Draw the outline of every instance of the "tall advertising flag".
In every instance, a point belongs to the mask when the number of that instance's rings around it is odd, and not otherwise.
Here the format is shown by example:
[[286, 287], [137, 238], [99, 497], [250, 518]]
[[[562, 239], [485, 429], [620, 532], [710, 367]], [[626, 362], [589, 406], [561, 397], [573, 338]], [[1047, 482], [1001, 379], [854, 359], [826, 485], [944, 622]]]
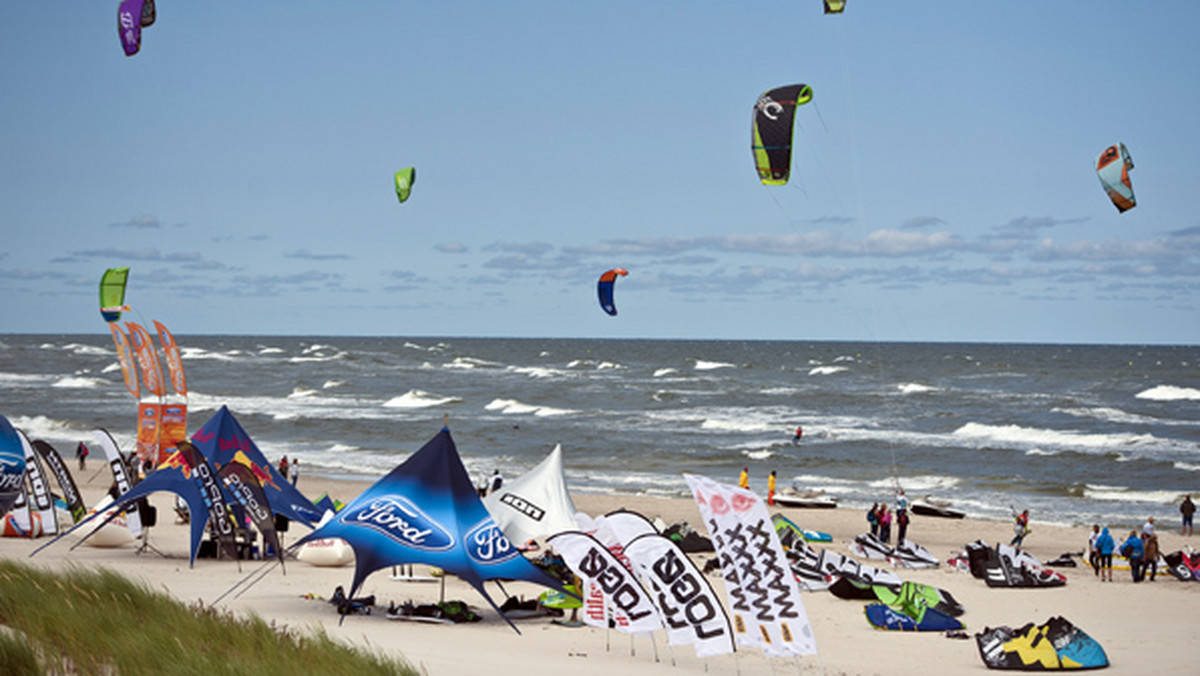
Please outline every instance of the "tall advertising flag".
[[817, 650], [814, 636], [800, 597], [799, 589], [762, 500], [749, 490], [715, 482], [705, 477], [685, 474], [685, 478], [693, 494], [718, 554], [726, 584], [738, 644], [760, 646], [767, 657], [816, 654]]
[[176, 396], [183, 401], [172, 400], [164, 403], [161, 409], [161, 427], [160, 444], [162, 448], [168, 449], [187, 439], [187, 384], [178, 346], [169, 330], [158, 321], [153, 321], [154, 325], [158, 333], [163, 350], [167, 373]]
[[142, 381], [148, 394], [158, 398], [158, 401], [139, 401], [137, 453], [144, 460], [150, 460], [157, 464], [162, 461], [160, 452], [163, 447], [161, 426], [162, 406], [161, 400], [165, 392], [165, 386], [162, 378], [158, 360], [151, 336], [145, 329], [136, 323], [125, 322], [142, 377]]
[[121, 368], [126, 386], [135, 399], [140, 398], [140, 387], [137, 370], [132, 348], [126, 335], [118, 323], [112, 322], [109, 326], [117, 353], [118, 360]]

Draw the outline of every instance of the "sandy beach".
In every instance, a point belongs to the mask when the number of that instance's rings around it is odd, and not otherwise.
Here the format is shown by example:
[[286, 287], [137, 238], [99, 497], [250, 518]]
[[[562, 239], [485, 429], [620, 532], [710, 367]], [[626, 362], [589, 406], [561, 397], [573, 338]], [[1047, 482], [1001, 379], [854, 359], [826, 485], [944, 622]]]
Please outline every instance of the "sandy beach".
[[[483, 616], [479, 623], [447, 625], [389, 621], [382, 613], [340, 619], [331, 604], [304, 598], [308, 593], [328, 598], [338, 585], [349, 586], [354, 567], [321, 568], [290, 560], [284, 572], [277, 567], [243, 594], [222, 599], [219, 608], [254, 614], [294, 629], [321, 627], [338, 640], [402, 656], [431, 674], [481, 673], [514, 675], [535, 672], [584, 674], [757, 673], [900, 674], [955, 674], [986, 671], [973, 640], [954, 640], [937, 633], [924, 634], [875, 631], [864, 619], [861, 602], [841, 600], [826, 592], [804, 593], [803, 600], [818, 643], [819, 655], [796, 660], [767, 660], [755, 649], [706, 660], [697, 659], [689, 646], [668, 647], [660, 631], [652, 641], [598, 629], [562, 627], [542, 618], [518, 621], [518, 636], [471, 587], [451, 576], [445, 583], [446, 599], [463, 599]], [[962, 618], [971, 634], [987, 626], [1019, 626], [1061, 614], [1086, 631], [1106, 649], [1114, 673], [1143, 674], [1166, 669], [1188, 674], [1195, 664], [1194, 649], [1200, 630], [1190, 622], [1194, 605], [1200, 598], [1200, 584], [1183, 582], [1161, 573], [1154, 582], [1133, 584], [1127, 571], [1117, 571], [1115, 583], [1101, 583], [1089, 567], [1059, 568], [1070, 580], [1065, 587], [1050, 589], [991, 589], [970, 574], [944, 567], [921, 571], [896, 570], [904, 579], [932, 584], [950, 591], [967, 609]], [[161, 518], [148, 539], [163, 554], [136, 551], [136, 544], [108, 550], [85, 545], [72, 549], [75, 537], [68, 537], [29, 559], [28, 553], [48, 540], [0, 540], [0, 555], [50, 569], [109, 567], [183, 601], [209, 604], [261, 566], [262, 562], [200, 559], [189, 569], [186, 526], [174, 524], [173, 495], [160, 493], [152, 497]], [[1006, 542], [1012, 537], [1009, 523], [914, 517], [908, 536], [944, 560], [969, 541]], [[573, 498], [579, 510], [594, 515], [625, 508], [672, 523], [682, 520], [700, 528], [699, 512], [690, 500], [618, 495], [575, 494]], [[846, 509], [780, 509], [801, 526], [833, 534], [829, 549], [848, 554], [846, 543], [867, 529], [863, 512]], [[438, 601], [440, 584], [392, 581], [389, 569], [370, 575], [361, 593], [376, 596], [377, 604]], [[1036, 515], [1025, 548], [1044, 561], [1085, 548], [1086, 529], [1038, 525]], [[346, 502], [370, 484], [301, 476], [298, 487], [312, 498], [324, 492]], [[78, 476], [89, 506], [107, 489], [108, 476], [93, 462]], [[1190, 542], [1164, 522], [1158, 527], [1163, 552], [1171, 552]], [[541, 589], [523, 582], [504, 585], [513, 595], [536, 596]], [[308, 532], [303, 526], [293, 526], [284, 544]], [[499, 604], [504, 599], [495, 584], [487, 585]], [[716, 574], [709, 577], [720, 594], [722, 587]]]

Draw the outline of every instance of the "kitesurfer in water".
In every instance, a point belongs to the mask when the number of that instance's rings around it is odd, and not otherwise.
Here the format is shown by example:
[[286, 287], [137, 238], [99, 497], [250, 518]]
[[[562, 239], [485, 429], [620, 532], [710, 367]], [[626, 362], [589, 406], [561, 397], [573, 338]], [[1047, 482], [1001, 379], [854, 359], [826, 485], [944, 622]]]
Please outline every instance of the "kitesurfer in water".
[[793, 445], [798, 445], [800, 442], [802, 437], [803, 431], [801, 425], [796, 428], [795, 434], [792, 440]]
[[495, 469], [491, 478], [489, 486], [489, 492], [493, 493], [499, 490], [502, 486], [503, 482], [503, 478], [498, 469]]
[[774, 504], [774, 498], [776, 490], [776, 471], [773, 470], [768, 477], [768, 493], [767, 504], [773, 506]]
[[749, 489], [748, 467], [744, 467], [739, 478], [738, 487], [745, 489]]

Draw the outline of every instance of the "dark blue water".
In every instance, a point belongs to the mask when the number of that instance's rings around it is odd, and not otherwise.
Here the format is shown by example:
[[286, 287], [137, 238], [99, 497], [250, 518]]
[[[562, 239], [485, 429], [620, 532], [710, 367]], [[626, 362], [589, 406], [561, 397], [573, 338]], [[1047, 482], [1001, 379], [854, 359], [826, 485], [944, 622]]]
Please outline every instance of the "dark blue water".
[[[684, 471], [732, 482], [745, 464], [759, 486], [773, 469], [784, 484], [823, 489], [854, 507], [890, 497], [897, 483], [912, 497], [933, 494], [983, 518], [1005, 518], [1011, 505], [1032, 508], [1043, 521], [1137, 523], [1150, 514], [1172, 516], [1183, 493], [1200, 493], [1200, 347], [801, 342], [177, 336], [188, 372], [191, 431], [226, 404], [269, 457], [298, 456], [306, 472], [368, 480], [380, 476], [429, 439], [447, 419], [470, 472], [480, 477], [497, 469], [512, 477], [531, 467], [559, 442], [563, 447], [572, 489], [685, 496]], [[31, 435], [68, 448], [96, 426], [106, 426], [127, 449], [135, 436], [135, 404], [124, 385], [108, 334], [80, 336], [0, 336], [0, 412]], [[790, 443], [797, 425], [805, 429], [801, 445]]]

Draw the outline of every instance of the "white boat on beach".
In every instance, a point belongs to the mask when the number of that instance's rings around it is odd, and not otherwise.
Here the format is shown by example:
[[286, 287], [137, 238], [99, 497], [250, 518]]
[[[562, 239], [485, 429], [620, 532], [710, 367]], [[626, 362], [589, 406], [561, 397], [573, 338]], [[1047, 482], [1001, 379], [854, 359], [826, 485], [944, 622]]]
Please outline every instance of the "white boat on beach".
[[965, 512], [953, 508], [951, 503], [947, 501], [936, 500], [929, 496], [925, 496], [924, 498], [913, 501], [910, 506], [910, 511], [914, 514], [918, 515], [944, 518], [961, 519], [965, 517]]
[[774, 503], [786, 507], [813, 509], [814, 508], [837, 508], [837, 498], [826, 494], [823, 490], [803, 490], [788, 486], [774, 496]]

